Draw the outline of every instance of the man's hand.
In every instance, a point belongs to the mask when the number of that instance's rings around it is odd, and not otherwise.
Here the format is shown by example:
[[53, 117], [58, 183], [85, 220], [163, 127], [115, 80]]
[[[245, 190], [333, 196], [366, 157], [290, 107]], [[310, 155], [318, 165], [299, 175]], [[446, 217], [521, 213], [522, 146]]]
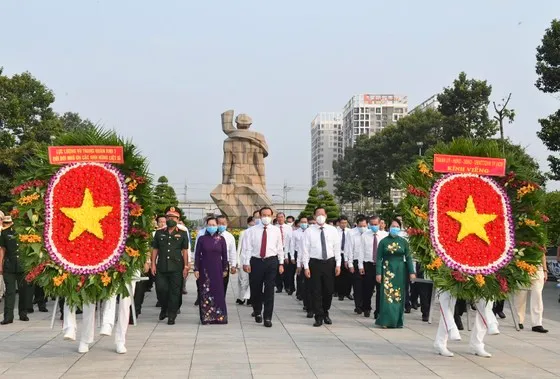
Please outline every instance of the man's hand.
[[228, 270], [227, 270], [223, 272], [223, 278], [227, 277], [228, 273]]
[[309, 269], [304, 269], [304, 274], [307, 279], [310, 279], [311, 277], [311, 273]]
[[380, 275], [376, 275], [376, 279], [377, 283], [381, 283], [382, 276]]
[[[147, 262], [144, 264], [143, 271], [145, 273], [147, 273], [149, 270], [150, 272], [151, 264]], [[1, 269], [0, 271], [1, 273]]]
[[295, 265], [296, 263], [296, 261], [297, 260], [293, 259], [290, 261], [292, 262], [290, 263]]
[[296, 275], [300, 275], [301, 273], [302, 268], [301, 267], [297, 267], [296, 270]]
[[283, 265], [279, 265], [278, 272], [279, 270], [279, 274], [283, 274], [284, 272], [284, 267]]
[[157, 272], [156, 268], [156, 264], [154, 263], [152, 263], [151, 267], [151, 271], [153, 276], [156, 276]]
[[341, 267], [336, 267], [335, 270], [335, 276], [338, 277], [340, 275], [341, 271]]
[[244, 272], [249, 273], [251, 273], [251, 266], [249, 265], [243, 265], [243, 268]]
[[410, 280], [412, 281], [416, 279], [416, 274], [412, 273], [414, 274], [410, 274]]
[[544, 282], [547, 282], [548, 278], [548, 271], [544, 271]]
[[185, 280], [188, 276], [189, 272], [189, 267], [187, 266], [188, 267], [184, 267], [183, 272], [183, 277]]
[[194, 275], [197, 280], [198, 280], [200, 275], [199, 276], [199, 271], [194, 271]]
[[359, 269], [360, 276], [361, 274], [362, 276], [365, 275], [365, 270], [366, 269], [363, 268]]
[[237, 268], [235, 267], [231, 267], [231, 274], [236, 274], [237, 270]]
[[349, 269], [349, 265], [348, 262], [344, 262], [345, 268], [348, 269]]
[[349, 267], [348, 269], [350, 273], [354, 274], [355, 270], [353, 266], [349, 266]]

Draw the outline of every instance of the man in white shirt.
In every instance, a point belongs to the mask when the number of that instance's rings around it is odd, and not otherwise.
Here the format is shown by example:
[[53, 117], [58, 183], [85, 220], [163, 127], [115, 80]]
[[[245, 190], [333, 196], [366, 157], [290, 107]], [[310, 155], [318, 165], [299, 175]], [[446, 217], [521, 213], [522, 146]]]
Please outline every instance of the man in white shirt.
[[[260, 215], [261, 223], [252, 227], [245, 237], [246, 241], [246, 248], [243, 252], [243, 270], [249, 274], [251, 295], [251, 300], [254, 312], [255, 321], [259, 323], [263, 322], [264, 315], [264, 327], [271, 327], [274, 304], [274, 285], [277, 272], [284, 273], [284, 254], [281, 233], [278, 227], [271, 225], [272, 221], [272, 209], [268, 207], [263, 207], [260, 211]], [[263, 311], [263, 302], [264, 304], [264, 314]]]
[[[335, 280], [335, 291], [338, 295], [339, 301], [343, 301], [346, 296], [350, 300], [354, 300], [351, 294], [352, 284], [350, 271], [349, 273], [348, 269], [344, 263], [341, 267], [341, 273]], [[341, 258], [343, 263], [347, 261], [346, 256], [348, 253], [349, 243], [348, 243], [351, 230], [348, 224], [348, 218], [345, 216], [341, 216], [339, 220], [337, 229], [341, 243]]]
[[313, 318], [314, 315], [311, 304], [311, 289], [310, 280], [305, 276], [303, 268], [303, 245], [305, 232], [310, 226], [317, 224], [313, 217], [302, 217], [299, 221], [300, 229], [298, 233], [299, 238], [296, 242], [297, 256], [297, 268], [296, 273], [298, 277], [298, 291], [300, 291], [300, 296], [303, 301], [303, 309], [307, 314], [307, 318]]
[[376, 306], [373, 318], [377, 319], [379, 310], [380, 294], [380, 286], [376, 279], [376, 268], [377, 252], [380, 241], [389, 234], [379, 230], [379, 224], [380, 218], [376, 216], [369, 217], [368, 231], [362, 234], [362, 246], [360, 250], [360, 254], [358, 260], [358, 266], [360, 273], [364, 277], [363, 284], [363, 292], [362, 307], [365, 317], [370, 317], [372, 308], [371, 304], [371, 300], [375, 287], [376, 297]]
[[329, 314], [334, 290], [334, 285], [335, 277], [340, 275], [341, 267], [340, 242], [338, 232], [334, 226], [326, 224], [327, 214], [325, 208], [319, 207], [314, 212], [317, 225], [310, 228], [305, 232], [303, 246], [303, 263], [305, 271], [305, 276], [310, 280], [312, 295], [312, 308], [315, 318], [314, 326], [319, 327], [323, 325], [323, 322], [328, 325], [332, 324]]
[[350, 232], [349, 241], [348, 239], [349, 244], [346, 250], [347, 253], [345, 257], [347, 259], [345, 263], [347, 265], [352, 276], [353, 294], [355, 307], [354, 312], [359, 315], [363, 313], [363, 284], [364, 278], [360, 273], [358, 264], [358, 260], [362, 246], [362, 235], [368, 230], [367, 225], [367, 219], [364, 215], [359, 215], [356, 220], [358, 225]]
[[[247, 300], [247, 305], [251, 305], [250, 297], [249, 278], [249, 274], [241, 269], [238, 273], [238, 297], [236, 303], [240, 305], [244, 305]], [[242, 258], [243, 252], [246, 248], [245, 237], [250, 228], [255, 225], [254, 219], [250, 216], [247, 220], [248, 229], [241, 231], [239, 238], [237, 254], [238, 254], [238, 260], [239, 264], [242, 264]]]
[[223, 278], [224, 284], [224, 294], [226, 294], [230, 276], [230, 271], [231, 269], [231, 274], [235, 274], [237, 265], [237, 249], [236, 245], [235, 238], [227, 229], [228, 223], [227, 217], [224, 215], [220, 215], [216, 217], [218, 228], [218, 234], [224, 237], [226, 243], [228, 259], [228, 271], [227, 275]]
[[295, 262], [293, 242], [293, 231], [291, 226], [286, 223], [286, 215], [281, 211], [277, 216], [278, 228], [280, 229], [284, 251], [284, 265], [285, 271], [283, 275], [278, 275], [276, 284], [277, 288], [276, 293], [281, 293], [283, 286], [290, 297], [295, 290]]

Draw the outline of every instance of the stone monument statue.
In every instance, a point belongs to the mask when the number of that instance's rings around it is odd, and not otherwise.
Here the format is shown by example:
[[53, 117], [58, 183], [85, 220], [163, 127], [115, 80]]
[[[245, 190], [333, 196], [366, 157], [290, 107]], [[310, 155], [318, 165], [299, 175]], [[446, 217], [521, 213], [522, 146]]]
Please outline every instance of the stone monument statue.
[[222, 172], [222, 182], [211, 193], [212, 199], [223, 214], [228, 216], [231, 226], [236, 227], [245, 226], [246, 218], [256, 210], [264, 206], [271, 206], [272, 202], [266, 191], [264, 158], [268, 157], [268, 147], [262, 134], [248, 130], [252, 123], [251, 118], [245, 114], [239, 114], [235, 119], [236, 127], [233, 126], [234, 110], [228, 110], [222, 114], [222, 129], [228, 137], [224, 142], [223, 148], [224, 154]]

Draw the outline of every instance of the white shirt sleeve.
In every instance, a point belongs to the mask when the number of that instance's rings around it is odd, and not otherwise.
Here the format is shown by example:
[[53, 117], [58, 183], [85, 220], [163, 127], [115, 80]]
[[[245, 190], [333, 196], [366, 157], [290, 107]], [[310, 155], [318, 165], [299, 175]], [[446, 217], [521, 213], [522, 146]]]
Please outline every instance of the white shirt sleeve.
[[364, 232], [361, 236], [360, 241], [360, 246], [358, 258], [358, 267], [359, 269], [363, 269], [364, 267], [364, 263], [363, 265], [365, 253], [365, 247], [367, 243], [366, 239], [366, 235]]
[[302, 254], [301, 261], [304, 267], [304, 269], [309, 269], [310, 249], [311, 240], [310, 236], [312, 231], [308, 230], [304, 233], [303, 237], [302, 248]]
[[282, 237], [279, 229], [277, 232], [277, 237], [276, 248], [278, 256], [278, 259], [280, 264], [284, 264], [285, 251], [284, 250], [284, 245], [282, 241]]
[[243, 244], [241, 252], [243, 258], [242, 259], [243, 265], [250, 265], [250, 260], [252, 255], [253, 243], [253, 236], [252, 229], [247, 229], [245, 232]]
[[232, 267], [236, 267], [237, 265], [237, 251], [236, 247], [235, 238], [231, 233], [228, 233], [229, 240], [228, 245], [228, 256], [229, 262]]
[[333, 230], [333, 234], [336, 238], [335, 237], [334, 242], [333, 251], [336, 263], [336, 267], [340, 267], [341, 265], [341, 240], [337, 231], [334, 227]]

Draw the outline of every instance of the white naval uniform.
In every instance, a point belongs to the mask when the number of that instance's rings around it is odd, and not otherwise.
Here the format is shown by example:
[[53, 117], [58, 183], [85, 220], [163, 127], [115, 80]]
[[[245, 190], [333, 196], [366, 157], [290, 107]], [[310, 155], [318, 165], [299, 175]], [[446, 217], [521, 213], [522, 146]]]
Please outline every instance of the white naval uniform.
[[[249, 274], [243, 270], [241, 263], [240, 262], [238, 273], [238, 293], [237, 298], [241, 300], [246, 300], [250, 299], [250, 295]], [[237, 261], [241, 262], [241, 258], [243, 253], [243, 251], [246, 247], [246, 235], [250, 232], [250, 228], [240, 232], [238, 245], [237, 250]]]

